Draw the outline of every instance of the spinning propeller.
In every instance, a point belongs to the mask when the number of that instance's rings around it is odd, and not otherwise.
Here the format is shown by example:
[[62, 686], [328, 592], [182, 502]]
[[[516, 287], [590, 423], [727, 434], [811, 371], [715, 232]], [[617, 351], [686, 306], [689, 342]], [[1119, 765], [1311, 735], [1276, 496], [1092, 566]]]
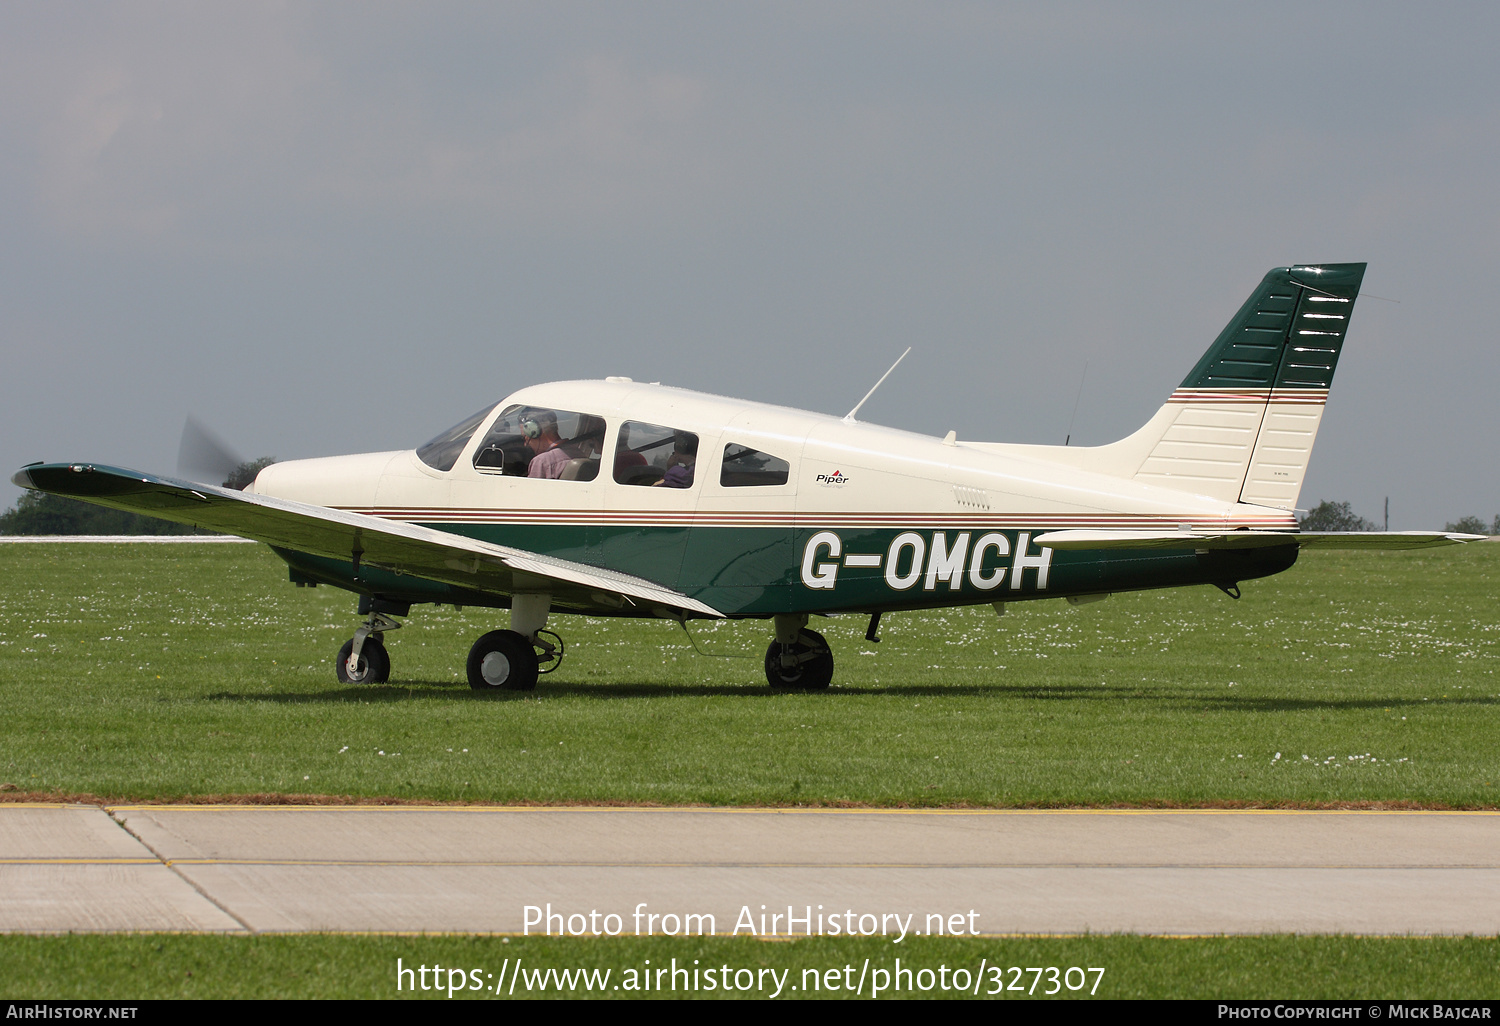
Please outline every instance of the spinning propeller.
[[190, 414], [186, 419], [180, 441], [177, 465], [178, 476], [194, 482], [210, 484], [242, 489], [252, 482], [259, 470], [273, 462], [273, 458], [265, 457], [252, 461], [246, 461], [226, 443]]

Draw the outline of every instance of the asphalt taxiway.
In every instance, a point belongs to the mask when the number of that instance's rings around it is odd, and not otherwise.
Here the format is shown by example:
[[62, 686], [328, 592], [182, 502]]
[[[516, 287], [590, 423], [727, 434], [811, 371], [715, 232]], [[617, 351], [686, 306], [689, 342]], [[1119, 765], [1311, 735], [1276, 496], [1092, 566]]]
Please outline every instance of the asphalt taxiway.
[[910, 916], [909, 929], [920, 933], [941, 915], [945, 928], [980, 934], [1118, 932], [1158, 934], [1496, 934], [1500, 929], [1500, 814], [1483, 812], [1095, 811], [977, 811], [436, 807], [77, 806], [0, 804], [0, 932], [181, 930], [235, 932], [348, 931], [521, 933], [548, 903], [559, 916], [615, 913], [629, 933], [636, 910], [668, 916], [712, 915], [715, 932], [729, 934], [745, 915], [811, 908], [828, 916]]

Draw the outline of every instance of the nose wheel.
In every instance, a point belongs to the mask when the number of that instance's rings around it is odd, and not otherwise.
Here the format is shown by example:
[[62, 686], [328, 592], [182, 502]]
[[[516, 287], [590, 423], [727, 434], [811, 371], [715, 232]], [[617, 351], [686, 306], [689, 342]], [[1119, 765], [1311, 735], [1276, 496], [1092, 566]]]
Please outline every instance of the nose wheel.
[[339, 651], [336, 666], [337, 678], [341, 684], [364, 684], [383, 683], [388, 681], [391, 668], [390, 656], [380, 640], [373, 635], [366, 638], [358, 656], [352, 659], [354, 644], [354, 639], [347, 640]]
[[383, 632], [400, 628], [400, 623], [384, 613], [371, 612], [366, 623], [357, 629], [354, 637], [345, 642], [338, 652], [335, 669], [338, 682], [346, 684], [371, 684], [388, 682], [391, 668], [390, 657], [383, 644]]

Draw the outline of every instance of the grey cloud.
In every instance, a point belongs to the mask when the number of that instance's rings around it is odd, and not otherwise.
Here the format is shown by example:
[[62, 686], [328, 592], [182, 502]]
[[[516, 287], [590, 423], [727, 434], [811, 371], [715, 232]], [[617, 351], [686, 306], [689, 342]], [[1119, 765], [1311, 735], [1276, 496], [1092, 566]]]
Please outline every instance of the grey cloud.
[[1457, 4], [1441, 20], [1399, 5], [1002, 5], [118, 4], [97, 8], [41, 5], [0, 9], [0, 222], [12, 244], [0, 256], [0, 452], [8, 461], [84, 457], [169, 467], [183, 416], [193, 410], [242, 448], [286, 456], [412, 444], [496, 394], [547, 377], [620, 373], [843, 413], [906, 344], [917, 350], [865, 411], [872, 419], [961, 436], [1060, 442], [1085, 363], [1090, 366], [1074, 439], [1097, 444], [1130, 431], [1154, 409], [1269, 266], [1300, 260], [1370, 259], [1369, 289], [1401, 304], [1361, 303], [1304, 498], [1347, 498], [1368, 515], [1389, 490], [1406, 527], [1500, 508], [1487, 441], [1500, 425], [1485, 385], [1500, 369], [1484, 302], [1496, 275], [1497, 74], [1489, 51], [1500, 15]]

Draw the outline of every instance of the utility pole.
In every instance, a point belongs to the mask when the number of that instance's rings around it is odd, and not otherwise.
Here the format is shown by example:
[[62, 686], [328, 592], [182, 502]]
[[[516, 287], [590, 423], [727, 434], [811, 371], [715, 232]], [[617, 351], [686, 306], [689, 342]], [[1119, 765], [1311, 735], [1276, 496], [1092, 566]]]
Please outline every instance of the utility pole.
[[1389, 499], [1388, 495], [1385, 499], [1384, 508], [1384, 531], [1389, 532]]

